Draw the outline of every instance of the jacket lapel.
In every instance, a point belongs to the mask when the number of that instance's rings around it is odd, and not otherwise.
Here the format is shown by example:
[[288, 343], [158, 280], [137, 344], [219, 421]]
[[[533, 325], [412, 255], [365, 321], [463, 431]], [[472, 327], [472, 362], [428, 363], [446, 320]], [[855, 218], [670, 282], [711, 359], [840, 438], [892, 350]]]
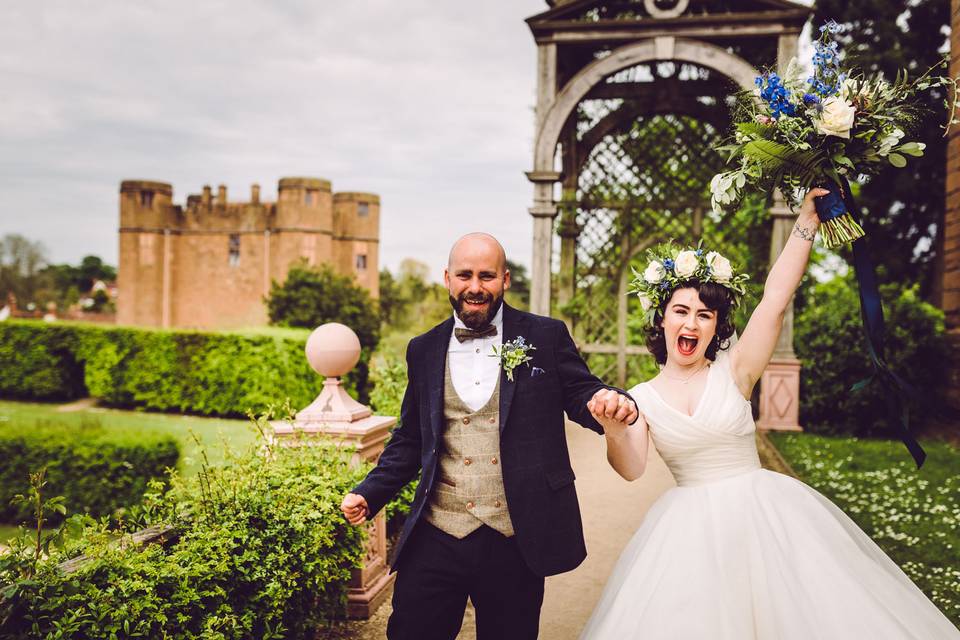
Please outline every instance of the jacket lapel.
[[430, 425], [435, 438], [439, 438], [443, 425], [445, 373], [447, 354], [455, 320], [451, 317], [437, 327], [435, 335], [427, 353], [425, 365], [427, 370], [426, 377], [429, 397]]
[[[500, 379], [499, 430], [502, 435], [507, 423], [516, 388], [516, 377], [522, 373], [520, 366], [514, 370], [514, 381], [509, 380], [501, 366], [500, 373]], [[519, 335], [523, 335], [523, 329], [527, 326], [524, 317], [517, 311], [503, 302], [503, 331], [502, 344], [515, 340]], [[529, 335], [524, 337], [529, 339]]]

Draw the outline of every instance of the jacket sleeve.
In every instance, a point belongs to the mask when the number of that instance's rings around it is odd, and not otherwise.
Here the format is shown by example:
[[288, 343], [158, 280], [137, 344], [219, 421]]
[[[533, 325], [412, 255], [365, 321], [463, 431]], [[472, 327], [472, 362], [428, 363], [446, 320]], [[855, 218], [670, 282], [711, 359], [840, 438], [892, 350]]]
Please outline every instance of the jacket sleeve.
[[603, 435], [603, 428], [592, 416], [586, 406], [587, 403], [597, 391], [604, 389], [612, 389], [625, 396], [636, 404], [633, 398], [624, 390], [602, 383], [599, 378], [592, 374], [580, 355], [565, 324], [560, 322], [556, 347], [558, 370], [563, 390], [564, 409], [569, 418], [583, 426]]
[[421, 467], [421, 419], [414, 375], [414, 368], [411, 364], [413, 347], [412, 342], [408, 347], [406, 357], [408, 376], [408, 381], [401, 406], [399, 422], [379, 459], [378, 464], [352, 492], [361, 495], [366, 499], [369, 510], [368, 518], [372, 518], [407, 484], [415, 478]]

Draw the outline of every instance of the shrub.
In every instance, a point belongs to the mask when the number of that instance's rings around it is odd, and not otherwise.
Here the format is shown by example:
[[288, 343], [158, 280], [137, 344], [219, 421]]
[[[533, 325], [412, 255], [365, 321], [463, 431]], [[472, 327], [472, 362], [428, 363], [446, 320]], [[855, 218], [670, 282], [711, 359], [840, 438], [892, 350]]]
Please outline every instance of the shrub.
[[327, 264], [314, 269], [303, 263], [291, 268], [284, 283], [273, 282], [266, 302], [271, 323], [280, 326], [312, 329], [324, 323], [337, 322], [347, 325], [357, 333], [362, 349], [360, 361], [353, 372], [358, 383], [357, 388], [360, 402], [367, 402], [366, 390], [370, 356], [376, 348], [380, 338], [380, 325], [379, 310], [367, 290], [357, 284], [349, 277], [337, 274]]
[[[62, 399], [92, 395], [106, 404], [119, 407], [139, 407], [159, 411], [173, 411], [227, 417], [244, 417], [248, 409], [258, 412], [289, 397], [293, 407], [306, 407], [322, 388], [322, 379], [311, 369], [303, 354], [308, 331], [291, 329], [250, 332], [210, 332], [121, 327], [78, 324], [51, 324], [35, 321], [7, 321], [0, 324], [0, 394], [19, 398]], [[355, 368], [344, 378], [347, 388], [362, 396], [358, 387], [362, 372]]]
[[21, 399], [70, 400], [87, 396], [87, 390], [84, 383], [83, 366], [76, 358], [78, 339], [76, 331], [70, 326], [21, 321], [5, 321], [0, 324], [0, 392], [7, 396]]
[[[14, 541], [11, 553], [0, 557], [0, 584], [7, 585], [0, 602], [0, 638], [193, 638], [216, 639], [266, 638], [314, 638], [318, 625], [343, 611], [351, 568], [359, 565], [364, 553], [364, 529], [349, 526], [338, 509], [343, 494], [359, 480], [366, 469], [349, 466], [350, 453], [322, 446], [260, 449], [263, 441], [243, 454], [228, 454], [225, 467], [205, 468], [199, 478], [186, 480], [173, 473], [169, 492], [156, 483], [139, 515], [139, 524], [174, 524], [173, 543], [142, 546], [110, 543], [116, 534], [88, 521], [80, 538], [59, 548], [51, 544], [49, 557], [36, 561], [32, 550], [34, 543], [26, 534]], [[64, 575], [55, 564], [83, 552], [90, 560], [73, 573]]]
[[[407, 384], [407, 372], [405, 363], [399, 359], [385, 358], [380, 361], [372, 368], [371, 375], [372, 389], [370, 393], [371, 408], [379, 415], [399, 417], [402, 400]], [[398, 495], [385, 506], [384, 511], [391, 532], [400, 527], [404, 518], [409, 514], [419, 480], [419, 476], [401, 490]], [[399, 419], [395, 428], [399, 426]]]
[[151, 480], [164, 477], [168, 468], [175, 468], [180, 455], [176, 442], [169, 436], [145, 432], [127, 433], [105, 429], [96, 421], [84, 420], [79, 427], [41, 421], [36, 423], [7, 425], [0, 428], [0, 459], [5, 461], [0, 468], [0, 521], [19, 522], [30, 517], [30, 505], [10, 502], [15, 495], [28, 493], [29, 474], [45, 468], [49, 490], [65, 498], [66, 507], [72, 512], [86, 512], [96, 516], [108, 515], [139, 502]]
[[[858, 392], [851, 392], [852, 385], [873, 373], [862, 328], [856, 286], [850, 277], [838, 277], [814, 287], [811, 301], [796, 318], [794, 342], [797, 354], [802, 361], [800, 418], [806, 429], [816, 433], [847, 433], [861, 436], [892, 435], [889, 412], [884, 397], [887, 393], [877, 380]], [[914, 386], [918, 394], [911, 403], [911, 428], [922, 425], [938, 411], [945, 388], [946, 345], [942, 312], [918, 298], [917, 287], [906, 288], [891, 285], [880, 288], [885, 313], [887, 361], [891, 368]]]

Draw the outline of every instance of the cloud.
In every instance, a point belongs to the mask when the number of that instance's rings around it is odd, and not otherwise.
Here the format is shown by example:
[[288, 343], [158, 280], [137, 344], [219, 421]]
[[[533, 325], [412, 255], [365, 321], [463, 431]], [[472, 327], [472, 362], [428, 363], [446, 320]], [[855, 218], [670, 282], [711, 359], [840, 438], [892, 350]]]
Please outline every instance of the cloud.
[[75, 261], [92, 252], [115, 264], [118, 186], [124, 178], [145, 178], [172, 182], [177, 203], [206, 184], [226, 183], [234, 199], [246, 198], [251, 182], [261, 183], [265, 199], [275, 196], [276, 180], [285, 175], [314, 175], [331, 179], [335, 189], [379, 192], [383, 201], [381, 258], [394, 269], [404, 257], [415, 256], [429, 263], [437, 277], [453, 238], [479, 227], [500, 235], [514, 259], [529, 263], [532, 223], [526, 212], [532, 191], [523, 174], [531, 162], [536, 47], [523, 19], [544, 9], [542, 0], [515, 0], [470, 6], [461, 3], [360, 1], [352, 3], [281, 2], [149, 2], [104, 0], [96, 3], [59, 2], [23, 3], [6, 10], [9, 16], [0, 26], [0, 70], [6, 91], [0, 106], [0, 233], [18, 233], [45, 242], [54, 261]]

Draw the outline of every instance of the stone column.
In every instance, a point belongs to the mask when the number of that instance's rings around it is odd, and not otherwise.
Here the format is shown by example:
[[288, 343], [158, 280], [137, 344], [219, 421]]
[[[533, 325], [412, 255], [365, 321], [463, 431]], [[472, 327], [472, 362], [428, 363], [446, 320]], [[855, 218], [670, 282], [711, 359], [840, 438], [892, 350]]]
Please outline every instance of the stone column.
[[[297, 413], [293, 422], [272, 422], [274, 440], [284, 445], [309, 444], [310, 439], [296, 437], [302, 435], [323, 436], [341, 446], [355, 449], [353, 464], [364, 462], [376, 463], [390, 434], [390, 429], [397, 421], [396, 417], [373, 416], [372, 411], [349, 396], [341, 385], [340, 378], [355, 366], [360, 357], [360, 343], [355, 333], [347, 326], [337, 323], [320, 325], [309, 337], [306, 346], [306, 357], [315, 371], [325, 376], [323, 390], [311, 404]], [[348, 593], [347, 616], [351, 618], [369, 618], [386, 598], [395, 575], [390, 575], [387, 564], [385, 515], [382, 510], [373, 520], [365, 524], [368, 535], [365, 557], [361, 568], [353, 569]]]
[[[953, 125], [949, 135], [947, 155], [945, 220], [943, 230], [943, 271], [941, 291], [941, 303], [945, 316], [946, 332], [950, 347], [948, 359], [948, 384], [945, 397], [951, 409], [960, 416], [960, 127]], [[951, 5], [952, 26], [951, 31], [951, 52], [950, 75], [955, 78], [960, 72], [960, 0], [952, 0]]]
[[557, 214], [557, 207], [553, 199], [554, 183], [560, 180], [561, 176], [559, 172], [543, 172], [533, 171], [526, 174], [529, 180], [534, 183], [534, 205], [527, 210], [534, 219], [530, 309], [532, 313], [546, 316], [550, 316], [551, 286], [551, 271], [553, 231], [554, 219]]
[[[772, 358], [760, 379], [760, 414], [757, 424], [760, 429], [771, 430], [800, 431], [799, 414], [800, 360], [796, 358], [793, 348], [793, 301], [791, 300], [784, 315], [783, 326]], [[770, 262], [771, 266], [783, 250], [791, 232], [795, 217], [786, 204], [781, 193], [777, 191], [774, 196], [774, 203], [770, 210], [774, 222], [771, 237]]]

